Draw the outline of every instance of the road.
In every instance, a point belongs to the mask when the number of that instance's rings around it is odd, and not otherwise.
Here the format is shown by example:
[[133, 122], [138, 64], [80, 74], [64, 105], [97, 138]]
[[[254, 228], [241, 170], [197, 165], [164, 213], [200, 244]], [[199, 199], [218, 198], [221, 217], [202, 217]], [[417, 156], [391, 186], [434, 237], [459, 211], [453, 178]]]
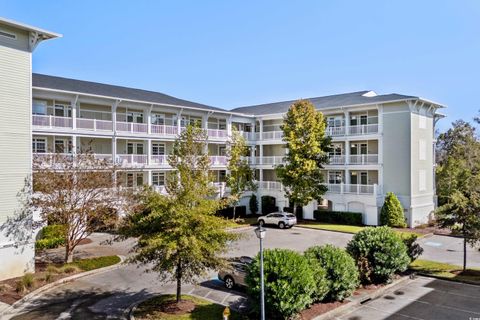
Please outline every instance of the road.
[[[165, 293], [174, 293], [175, 285], [159, 281], [156, 274], [144, 273], [145, 268], [138, 268], [133, 265], [123, 265], [118, 269], [91, 276], [85, 277], [73, 282], [62, 285], [49, 291], [40, 298], [33, 301], [22, 310], [26, 312], [11, 319], [106, 319], [122, 319], [124, 310], [134, 303], [156, 294]], [[348, 234], [299, 228], [284, 230], [269, 227], [265, 241], [265, 248], [287, 248], [302, 251], [313, 245], [332, 244], [343, 248], [353, 236]], [[421, 245], [426, 249], [422, 258], [458, 264], [462, 262], [462, 252], [461, 239], [441, 236], [433, 236], [420, 240]], [[214, 279], [216, 273], [211, 273], [204, 280], [204, 284], [198, 287], [185, 286], [185, 293], [195, 290], [201, 295], [208, 294], [211, 299], [220, 302], [242, 303], [243, 293], [223, 294], [218, 290], [210, 290], [218, 284]], [[238, 242], [232, 244], [229, 255], [234, 256], [246, 255], [253, 256], [258, 252], [258, 239], [254, 236], [253, 227], [242, 231], [245, 236]], [[469, 250], [469, 265], [480, 267], [480, 252], [473, 250]], [[128, 244], [114, 244], [126, 252], [128, 252]], [[8, 316], [1, 319], [9, 319]]]

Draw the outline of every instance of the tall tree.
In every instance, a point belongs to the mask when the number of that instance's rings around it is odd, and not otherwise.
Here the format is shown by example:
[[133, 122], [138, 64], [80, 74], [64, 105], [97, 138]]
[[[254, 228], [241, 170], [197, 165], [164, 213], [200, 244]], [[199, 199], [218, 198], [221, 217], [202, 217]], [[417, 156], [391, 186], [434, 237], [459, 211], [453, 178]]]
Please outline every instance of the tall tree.
[[325, 136], [326, 123], [322, 113], [316, 110], [313, 104], [307, 100], [299, 100], [292, 105], [284, 118], [282, 127], [283, 133], [283, 140], [288, 151], [284, 159], [284, 164], [277, 166], [276, 171], [279, 178], [285, 187], [286, 195], [294, 205], [301, 206], [305, 205], [313, 200], [320, 201], [327, 188], [323, 183], [323, 175], [322, 170], [324, 164], [328, 163], [328, 152], [330, 148], [331, 139]]
[[436, 170], [436, 187], [440, 206], [435, 212], [439, 226], [448, 228], [463, 235], [464, 242], [463, 270], [466, 269], [467, 259], [466, 244], [473, 246], [480, 241], [480, 142], [476, 136], [475, 129], [468, 123], [460, 120], [453, 123], [453, 127], [445, 133], [440, 135], [437, 142], [437, 146], [440, 150], [441, 154]]
[[39, 155], [33, 161], [33, 193], [31, 203], [33, 210], [39, 213], [43, 221], [53, 223], [65, 225], [65, 262], [72, 262], [74, 250], [81, 240], [87, 237], [100, 226], [114, 223], [116, 215], [110, 214], [120, 208], [121, 203], [113, 176], [115, 172], [113, 165], [105, 160], [98, 159], [89, 150], [72, 155], [59, 154]]
[[224, 202], [213, 197], [214, 193], [209, 176], [210, 161], [206, 151], [206, 134], [200, 129], [189, 126], [174, 143], [173, 152], [167, 160], [175, 171], [167, 177], [167, 195], [161, 195], [148, 188], [144, 189], [137, 197], [139, 205], [126, 216], [120, 229], [121, 238], [132, 236], [138, 237], [138, 243], [134, 248], [135, 254], [128, 260], [131, 262], [146, 265], [150, 271], [157, 272], [161, 279], [170, 279], [176, 281], [177, 285], [176, 299], [179, 303], [181, 295], [182, 282], [193, 283], [208, 270], [226, 265], [226, 260], [221, 256], [226, 252], [229, 242], [238, 239], [238, 235], [226, 231], [227, 223], [224, 219], [215, 215], [217, 210], [225, 206]]
[[226, 183], [230, 190], [230, 198], [233, 205], [233, 219], [235, 219], [236, 205], [246, 191], [252, 191], [256, 190], [256, 185], [254, 181], [254, 171], [250, 166], [247, 159], [249, 149], [248, 148], [244, 137], [234, 128], [233, 128], [231, 137], [228, 142], [227, 154], [228, 160]]

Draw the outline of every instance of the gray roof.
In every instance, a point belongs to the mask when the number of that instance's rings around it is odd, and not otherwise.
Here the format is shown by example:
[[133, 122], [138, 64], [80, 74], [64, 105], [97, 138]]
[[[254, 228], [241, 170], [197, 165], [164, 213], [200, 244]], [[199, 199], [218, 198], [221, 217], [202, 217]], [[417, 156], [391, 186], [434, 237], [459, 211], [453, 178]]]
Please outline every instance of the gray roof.
[[[349, 106], [354, 105], [376, 103], [381, 103], [398, 100], [418, 99], [419, 97], [396, 94], [395, 93], [391, 94], [371, 96], [365, 96], [365, 94], [371, 91], [359, 91], [357, 92], [347, 93], [327, 96], [310, 98], [306, 98], [314, 104], [317, 109], [323, 109], [333, 107]], [[261, 115], [283, 113], [287, 112], [289, 108], [296, 100], [292, 100], [288, 101], [284, 101], [236, 108], [231, 111], [242, 113], [257, 115]]]
[[88, 94], [106, 96], [115, 98], [141, 101], [156, 104], [163, 104], [204, 109], [215, 111], [221, 111], [226, 112], [226, 110], [202, 104], [181, 99], [167, 95], [162, 93], [113, 85], [99, 83], [40, 74], [34, 73], [32, 75], [32, 87], [42, 88], [66, 91]]

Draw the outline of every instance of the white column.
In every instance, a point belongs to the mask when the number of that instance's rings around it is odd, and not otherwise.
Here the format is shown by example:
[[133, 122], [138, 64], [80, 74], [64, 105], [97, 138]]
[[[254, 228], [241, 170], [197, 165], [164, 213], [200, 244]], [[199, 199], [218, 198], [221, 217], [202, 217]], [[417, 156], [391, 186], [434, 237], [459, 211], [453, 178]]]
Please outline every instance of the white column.
[[263, 164], [263, 146], [261, 143], [259, 146], [259, 160], [257, 164]]
[[72, 153], [75, 154], [77, 153], [77, 137], [73, 135], [72, 137], [71, 135], [72, 147]]
[[114, 164], [116, 163], [117, 147], [117, 139], [118, 138], [114, 137], [112, 139], [112, 160]]
[[262, 182], [263, 180], [263, 169], [259, 169], [259, 181]]
[[152, 124], [151, 117], [152, 119], [151, 114], [151, 113], [153, 106], [152, 106], [146, 110], [147, 118], [146, 116], [147, 120], [147, 133], [150, 134], [151, 134], [151, 122]]
[[181, 132], [181, 112], [177, 113], [177, 133], [180, 134]]
[[261, 118], [259, 121], [259, 140], [262, 140], [263, 138], [263, 121]]
[[115, 135], [116, 133], [116, 118], [117, 120], [116, 114], [117, 110], [118, 102], [114, 102], [114, 103], [111, 108], [112, 112], [112, 121], [113, 131]]
[[351, 170], [347, 169], [345, 171], [345, 184], [350, 184], [350, 171]]
[[345, 111], [344, 113], [345, 121], [344, 119], [345, 127], [345, 135], [349, 136], [350, 118], [350, 113], [349, 111]]
[[152, 184], [152, 170], [149, 170], [145, 171], [147, 175], [147, 182], [148, 186], [151, 186]]
[[350, 141], [347, 139], [345, 142], [345, 163], [347, 166], [350, 162]]
[[232, 134], [232, 124], [231, 117], [229, 117], [228, 119], [227, 117], [226, 124], [227, 132], [227, 136], [231, 136]]
[[151, 139], [147, 139], [147, 165], [150, 165], [151, 164], [152, 150], [152, 141]]
[[72, 123], [72, 129], [75, 130], [76, 128], [77, 110], [77, 98], [74, 98], [71, 103], [71, 107]]

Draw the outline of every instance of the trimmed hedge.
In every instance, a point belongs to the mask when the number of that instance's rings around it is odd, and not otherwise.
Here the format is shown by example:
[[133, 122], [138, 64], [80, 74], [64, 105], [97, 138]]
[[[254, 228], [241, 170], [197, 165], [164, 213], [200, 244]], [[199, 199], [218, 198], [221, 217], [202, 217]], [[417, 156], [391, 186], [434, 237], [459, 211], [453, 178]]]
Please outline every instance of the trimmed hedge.
[[380, 218], [381, 225], [385, 225], [391, 227], [397, 227], [404, 228], [407, 226], [406, 221], [404, 214], [404, 210], [399, 200], [396, 195], [392, 192], [388, 192], [385, 198], [384, 204], [381, 209]]
[[[226, 218], [232, 219], [233, 217], [233, 207], [228, 207], [218, 211], [217, 214], [222, 216]], [[246, 206], [236, 206], [235, 214], [235, 218], [245, 218], [246, 216]]]
[[363, 283], [383, 283], [388, 282], [395, 273], [406, 270], [411, 261], [408, 253], [408, 249], [400, 237], [390, 228], [386, 226], [380, 227], [368, 227], [355, 234], [351, 241], [347, 245], [347, 251], [355, 260], [359, 269], [361, 278]]
[[35, 242], [35, 246], [36, 250], [41, 250], [57, 248], [65, 245], [65, 237], [66, 229], [65, 225], [52, 224], [54, 225], [48, 225], [42, 228], [41, 232], [41, 238]]
[[[307, 259], [302, 255], [292, 250], [284, 249], [268, 249], [264, 251], [265, 305], [267, 319], [287, 319], [304, 309], [312, 303], [318, 294], [325, 295], [318, 292], [318, 287], [317, 282], [320, 281], [321, 274], [316, 273]], [[254, 260], [249, 266], [246, 278], [246, 282], [248, 285], [248, 292], [251, 297], [255, 307], [258, 309], [259, 295], [260, 297], [259, 255], [257, 255]]]
[[363, 225], [363, 217], [362, 213], [352, 212], [337, 211], [333, 211], [315, 210], [314, 215], [315, 220], [320, 221], [318, 222], [333, 223], [351, 225], [356, 225], [360, 226]]
[[41, 250], [57, 248], [65, 245], [65, 239], [63, 238], [52, 238], [50, 239], [41, 239], [36, 241], [35, 244], [35, 249], [37, 250]]
[[326, 298], [331, 301], [342, 301], [353, 293], [353, 291], [359, 286], [359, 273], [356, 266], [355, 261], [344, 249], [338, 248], [331, 245], [327, 245], [323, 246], [315, 246], [307, 249], [304, 254], [313, 264], [318, 264], [321, 268], [325, 270], [327, 283], [328, 292]]

